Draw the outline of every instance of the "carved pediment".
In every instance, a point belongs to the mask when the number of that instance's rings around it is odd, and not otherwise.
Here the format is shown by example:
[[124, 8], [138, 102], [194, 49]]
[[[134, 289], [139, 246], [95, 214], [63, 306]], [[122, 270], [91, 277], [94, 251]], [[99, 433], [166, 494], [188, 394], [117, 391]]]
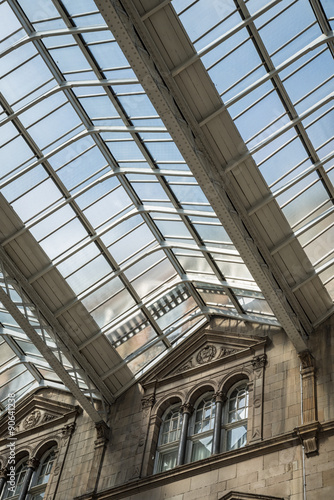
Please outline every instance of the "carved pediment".
[[180, 373], [196, 367], [202, 365], [206, 364], [231, 355], [236, 353], [241, 350], [236, 348], [219, 344], [208, 343], [203, 346], [189, 358], [183, 363], [176, 368], [172, 373]]
[[26, 430], [31, 429], [39, 425], [52, 420], [60, 416], [61, 415], [57, 414], [51, 413], [42, 408], [38, 408], [36, 407], [23, 419], [16, 425], [15, 429], [15, 433], [22, 432]]
[[215, 332], [206, 330], [195, 337], [191, 337], [178, 346], [174, 351], [172, 356], [168, 356], [144, 378], [143, 383], [144, 386], [154, 380], [161, 380], [168, 377], [180, 375], [213, 364], [227, 363], [233, 359], [256, 354], [257, 349], [261, 350], [266, 341], [266, 337], [243, 337], [237, 334], [227, 334], [219, 332]]
[[[71, 414], [77, 413], [78, 407], [64, 403], [50, 400], [45, 397], [41, 397], [35, 394], [36, 395], [31, 395], [26, 399], [16, 405], [15, 410], [15, 424], [14, 435], [34, 431], [32, 430], [41, 426], [46, 426], [50, 423], [61, 422]], [[4, 418], [0, 428], [0, 440], [8, 437], [7, 418]]]

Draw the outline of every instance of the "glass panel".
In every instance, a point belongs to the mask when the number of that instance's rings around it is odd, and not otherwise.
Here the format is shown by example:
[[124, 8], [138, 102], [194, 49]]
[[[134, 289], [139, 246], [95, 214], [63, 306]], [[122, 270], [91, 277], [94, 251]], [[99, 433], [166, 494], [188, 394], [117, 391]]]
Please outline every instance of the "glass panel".
[[231, 429], [227, 431], [227, 450], [231, 450], [236, 449], [242, 447], [246, 444], [247, 434], [247, 427], [246, 425], [242, 425], [242, 426]]
[[213, 438], [211, 434], [210, 436], [202, 437], [201, 439], [197, 440], [193, 443], [192, 450], [191, 461], [195, 461], [203, 459], [209, 457], [211, 454]]
[[152, 347], [148, 349], [142, 354], [136, 357], [135, 359], [128, 362], [128, 366], [131, 371], [136, 374], [152, 361], [156, 359], [158, 360], [160, 355], [166, 350], [166, 346], [161, 342], [159, 342]]
[[54, 451], [52, 451], [45, 459], [40, 469], [38, 478], [37, 480], [37, 484], [44, 484], [48, 482], [52, 467], [56, 457]]
[[177, 448], [176, 450], [166, 451], [168, 452], [161, 453], [159, 460], [159, 472], [163, 472], [171, 469], [175, 467], [176, 466], [177, 458]]
[[[141, 330], [133, 335], [125, 335], [122, 339], [122, 343], [118, 346], [116, 348], [117, 351], [123, 359], [124, 359], [148, 343], [158, 335], [150, 325], [145, 328]], [[108, 333], [106, 337], [109, 337]]]

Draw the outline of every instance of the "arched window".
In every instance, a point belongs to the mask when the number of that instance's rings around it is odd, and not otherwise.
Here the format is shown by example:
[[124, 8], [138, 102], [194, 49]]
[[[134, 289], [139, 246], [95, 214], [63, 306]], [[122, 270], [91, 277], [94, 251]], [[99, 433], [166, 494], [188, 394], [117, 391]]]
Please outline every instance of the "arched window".
[[28, 469], [27, 465], [28, 461], [27, 457], [17, 464], [15, 472], [15, 486], [12, 485], [8, 482], [1, 498], [1, 500], [12, 498], [18, 498], [20, 492], [21, 492], [24, 481], [27, 474]]
[[213, 432], [214, 426], [216, 405], [213, 399], [213, 392], [207, 394], [199, 400], [195, 406], [194, 412], [190, 421], [188, 436], [189, 436], [188, 445], [188, 456], [190, 461], [194, 461], [206, 458], [211, 455], [212, 451]]
[[[43, 455], [37, 468], [34, 472], [30, 471], [30, 475], [28, 474], [29, 466], [29, 462], [27, 458], [17, 464], [16, 470], [15, 483], [13, 489], [9, 483], [9, 481], [1, 497], [1, 500], [5, 500], [9, 499], [14, 500], [18, 499], [22, 489], [26, 488], [27, 494], [27, 499], [32, 500], [43, 500], [45, 492], [55, 458], [55, 447], [50, 450], [50, 449]], [[25, 484], [26, 482], [31, 484]]]
[[56, 456], [55, 452], [56, 448], [55, 447], [46, 452], [42, 457], [39, 465], [33, 477], [32, 485], [29, 491], [30, 495], [28, 500], [43, 500], [44, 496], [47, 485]]
[[182, 424], [182, 412], [180, 406], [175, 406], [170, 408], [165, 412], [160, 429], [157, 452], [156, 463], [156, 472], [160, 472], [168, 470], [176, 466], [177, 460], [179, 442]]
[[225, 450], [231, 450], [239, 448], [246, 444], [247, 432], [248, 402], [248, 394], [247, 383], [244, 382], [232, 388], [227, 401], [225, 414], [223, 420], [223, 439], [222, 439]]
[[[225, 403], [223, 393], [208, 392], [196, 401], [192, 415], [189, 419], [189, 405], [169, 407], [163, 417], [160, 429], [155, 466], [155, 472], [161, 472], [166, 471], [176, 466], [179, 456], [179, 464], [184, 463], [183, 458], [185, 454], [185, 463], [205, 459], [213, 454], [240, 448], [246, 444], [247, 436], [248, 396], [248, 383], [246, 379], [231, 387]], [[186, 413], [182, 419], [182, 407]], [[186, 454], [183, 453], [186, 445]]]

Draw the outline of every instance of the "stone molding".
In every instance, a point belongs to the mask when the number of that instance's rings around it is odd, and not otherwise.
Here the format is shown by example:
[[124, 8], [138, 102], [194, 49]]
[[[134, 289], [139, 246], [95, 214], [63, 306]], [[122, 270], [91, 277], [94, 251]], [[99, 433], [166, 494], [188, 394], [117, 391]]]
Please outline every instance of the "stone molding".
[[267, 362], [267, 358], [266, 354], [262, 354], [255, 357], [251, 360], [252, 366], [254, 371], [265, 367]]
[[[77, 497], [73, 500], [117, 500], [122, 498], [127, 499], [132, 495], [145, 492], [149, 492], [152, 488], [159, 488], [160, 486], [191, 477], [230, 465], [249, 460], [254, 457], [258, 457], [260, 452], [263, 455], [282, 450], [286, 450], [287, 446], [298, 446], [299, 440], [295, 432], [290, 432], [274, 438], [267, 439], [253, 445], [246, 445], [245, 447], [211, 456], [203, 460], [182, 465], [164, 472], [147, 476], [141, 479], [95, 493], [94, 497], [88, 494]], [[280, 498], [261, 496], [255, 497], [250, 496], [250, 500], [256, 499], [263, 500], [284, 500]], [[333, 431], [334, 429], [334, 420], [333, 422]], [[246, 500], [247, 497], [242, 499]]]
[[309, 457], [318, 454], [318, 439], [319, 431], [321, 430], [321, 426], [319, 421], [308, 424], [302, 425], [295, 429], [295, 430], [301, 441], [304, 447], [306, 455]]
[[281, 497], [277, 497], [258, 494], [248, 493], [244, 493], [232, 491], [229, 492], [229, 493], [219, 498], [219, 500], [285, 500]]

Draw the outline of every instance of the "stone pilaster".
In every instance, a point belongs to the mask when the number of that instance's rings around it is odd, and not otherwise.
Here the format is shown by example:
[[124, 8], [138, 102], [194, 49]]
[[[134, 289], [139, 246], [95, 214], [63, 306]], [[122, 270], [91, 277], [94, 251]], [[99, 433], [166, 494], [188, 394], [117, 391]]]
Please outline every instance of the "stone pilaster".
[[249, 440], [251, 443], [259, 441], [263, 439], [263, 403], [264, 381], [264, 372], [267, 361], [267, 355], [264, 353], [254, 357], [251, 361], [253, 369], [253, 379], [249, 386], [249, 413], [248, 420], [249, 422], [250, 436]]
[[94, 454], [90, 470], [86, 489], [87, 493], [92, 493], [96, 491], [101, 471], [104, 456], [106, 447], [109, 440], [110, 434], [110, 429], [107, 424], [103, 421], [96, 423], [96, 439], [94, 443]]

